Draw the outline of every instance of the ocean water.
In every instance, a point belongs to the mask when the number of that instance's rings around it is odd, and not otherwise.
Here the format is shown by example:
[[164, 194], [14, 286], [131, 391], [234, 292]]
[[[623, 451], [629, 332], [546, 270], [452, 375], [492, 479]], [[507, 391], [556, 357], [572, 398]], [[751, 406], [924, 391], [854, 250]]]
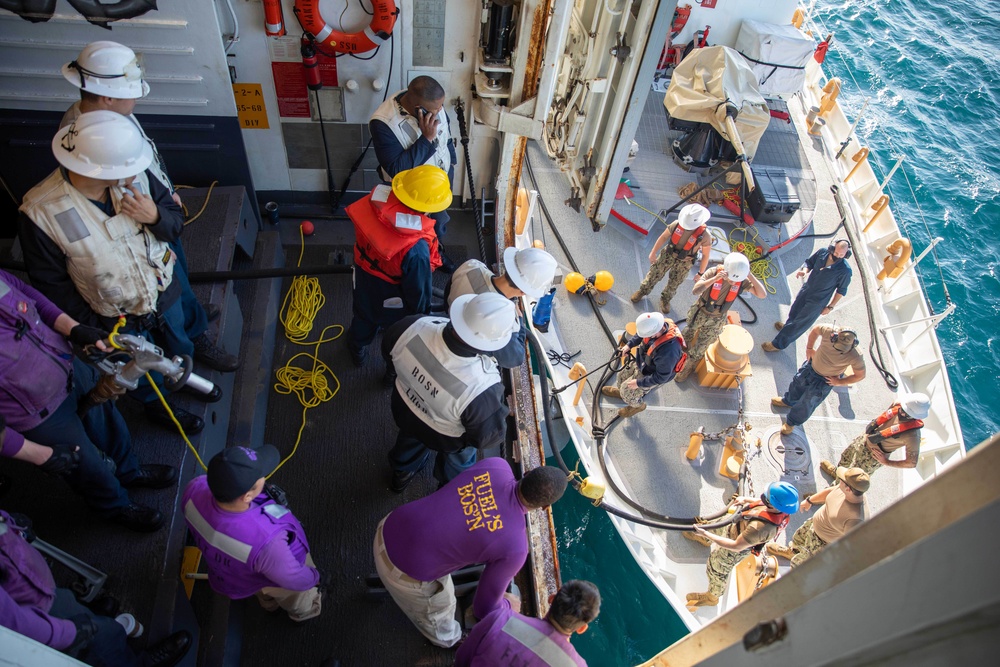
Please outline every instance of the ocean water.
[[[943, 312], [949, 297], [958, 309], [937, 328], [968, 449], [1000, 430], [1000, 417], [992, 410], [1000, 396], [1000, 134], [1000, 54], [995, 41], [1000, 34], [1000, 2], [959, 0], [949, 3], [930, 3], [923, 0], [819, 0], [815, 17], [836, 39], [824, 65], [828, 75], [842, 78], [841, 103], [853, 120], [867, 97], [872, 99], [857, 128], [863, 144], [872, 148], [876, 173], [884, 177], [899, 155], [906, 159], [889, 184], [891, 207], [918, 252], [937, 236], [945, 239], [918, 269], [934, 311]], [[559, 549], [563, 579], [582, 578], [597, 582], [603, 594], [602, 614], [585, 635], [574, 637], [574, 645], [591, 666], [624, 667], [640, 664], [687, 633], [684, 625], [637, 566], [606, 515], [575, 494], [569, 494], [554, 509], [559, 532]], [[569, 446], [563, 452], [571, 469], [576, 457]]]

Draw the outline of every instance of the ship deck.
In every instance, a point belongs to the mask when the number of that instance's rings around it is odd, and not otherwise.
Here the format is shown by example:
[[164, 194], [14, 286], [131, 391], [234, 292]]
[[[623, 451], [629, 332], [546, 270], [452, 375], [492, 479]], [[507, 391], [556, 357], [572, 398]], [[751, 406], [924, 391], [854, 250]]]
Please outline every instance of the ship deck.
[[[867, 365], [867, 378], [853, 386], [835, 388], [806, 424], [787, 437], [780, 436], [781, 414], [770, 407], [770, 397], [781, 395], [804, 358], [805, 335], [782, 353], [764, 353], [759, 345], [774, 336], [773, 322], [783, 321], [801, 282], [792, 274], [814, 250], [829, 243], [833, 238], [800, 238], [777, 251], [770, 258], [777, 275], [767, 281], [768, 295], [763, 301], [745, 294], [752, 311], [742, 304], [735, 306], [755, 343], [750, 359], [753, 375], [742, 384], [743, 416], [750, 424], [748, 462], [757, 495], [771, 482], [781, 479], [792, 482], [804, 496], [830, 484], [818, 469], [821, 459], [835, 460], [864, 425], [892, 402], [893, 394], [874, 368], [867, 348], [871, 337], [857, 260], [850, 259], [855, 274], [848, 294], [833, 312], [817, 323], [857, 328]], [[648, 410], [612, 426], [607, 439], [609, 467], [621, 487], [646, 508], [674, 517], [705, 515], [723, 508], [737, 484], [718, 473], [722, 441], [705, 441], [700, 458], [690, 463], [685, 457], [689, 434], [702, 427], [710, 434], [735, 424], [739, 408], [737, 391], [699, 387], [694, 375], [686, 383], [666, 385], [647, 395]], [[596, 235], [586, 217], [559, 203], [567, 196], [564, 178], [538, 145], [530, 146], [529, 161], [537, 189], [548, 210], [533, 218], [529, 233], [557, 257], [564, 273], [574, 269], [541, 216], [549, 215], [581, 272], [588, 276], [601, 269], [611, 271], [616, 282], [600, 312], [610, 329], [621, 329], [637, 315], [658, 306], [658, 289], [637, 305], [628, 300], [649, 267], [647, 256], [664, 224], [648, 212], [623, 200], [615, 201], [615, 210], [650, 232], [645, 236], [614, 218]], [[826, 165], [825, 146], [802, 131], [804, 108], [798, 96], [788, 102], [793, 124], [772, 118], [753, 165], [782, 167], [798, 181], [802, 207], [787, 224], [755, 224], [759, 245], [769, 248], [799, 231], [820, 236], [838, 229], [840, 219], [830, 186], [836, 181]], [[692, 630], [715, 617], [732, 604], [732, 584], [722, 605], [688, 614], [682, 605], [686, 593], [706, 590], [706, 550], [674, 532], [644, 529], [612, 517], [636, 558]], [[677, 134], [668, 129], [660, 95], [653, 91], [647, 99], [637, 135], [639, 155], [625, 176], [638, 204], [651, 212], [668, 208], [679, 200], [677, 188], [696, 179], [673, 162], [669, 144]], [[548, 349], [580, 354], [572, 359], [593, 370], [608, 360], [612, 347], [586, 298], [558, 289], [550, 332], [541, 335]], [[571, 406], [572, 390], [559, 394], [566, 424], [584, 416], [585, 428], [572, 427], [590, 473], [601, 475], [589, 436], [591, 400], [598, 375], [593, 376], [577, 409]], [[880, 471], [867, 497], [873, 515], [903, 494], [902, 473], [889, 468]], [[728, 237], [742, 239], [746, 226], [734, 226], [735, 216], [714, 205], [709, 225], [720, 227]], [[690, 280], [682, 285], [672, 303], [671, 318], [683, 319], [693, 300]], [[604, 398], [602, 406], [605, 424], [623, 403]], [[567, 384], [569, 367], [555, 366], [552, 386]], [[788, 540], [807, 516], [797, 514], [779, 541]]]

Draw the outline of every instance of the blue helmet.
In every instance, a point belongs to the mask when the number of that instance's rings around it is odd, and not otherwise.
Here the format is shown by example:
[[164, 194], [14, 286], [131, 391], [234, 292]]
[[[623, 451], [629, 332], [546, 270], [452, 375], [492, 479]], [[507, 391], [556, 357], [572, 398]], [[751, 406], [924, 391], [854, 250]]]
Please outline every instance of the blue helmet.
[[797, 512], [799, 507], [799, 494], [797, 488], [789, 482], [780, 481], [770, 484], [767, 491], [767, 500], [770, 505], [781, 512], [787, 514], [793, 514]]

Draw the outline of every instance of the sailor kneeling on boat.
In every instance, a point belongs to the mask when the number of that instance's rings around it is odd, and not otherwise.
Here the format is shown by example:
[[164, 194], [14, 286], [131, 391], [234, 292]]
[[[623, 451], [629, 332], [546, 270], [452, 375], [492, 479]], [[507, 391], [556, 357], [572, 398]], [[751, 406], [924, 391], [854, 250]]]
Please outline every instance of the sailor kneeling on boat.
[[494, 611], [476, 625], [456, 653], [455, 667], [505, 667], [512, 664], [521, 667], [586, 667], [586, 663], [569, 642], [573, 634], [583, 634], [599, 613], [601, 599], [597, 587], [589, 581], [573, 580], [564, 583], [557, 593], [549, 596], [550, 608], [544, 619], [530, 618], [505, 607]]
[[512, 602], [520, 602], [505, 591], [524, 563], [529, 550], [524, 517], [529, 511], [551, 505], [562, 497], [567, 485], [566, 476], [557, 468], [544, 466], [531, 470], [518, 482], [507, 462], [500, 458], [487, 458], [470, 467], [435, 493], [394, 510], [378, 524], [373, 547], [377, 573], [393, 599], [427, 639], [440, 647], [451, 647], [461, 639], [461, 626], [455, 618], [456, 600], [451, 573], [474, 564], [484, 564], [473, 602], [473, 611], [477, 618], [484, 619], [497, 608], [510, 609]]
[[210, 460], [207, 474], [196, 477], [186, 486], [182, 504], [185, 518], [195, 543], [203, 552], [208, 572], [208, 580], [213, 590], [232, 599], [240, 599], [255, 595], [263, 608], [271, 612], [283, 608], [293, 621], [304, 621], [320, 615], [323, 590], [320, 574], [310, 557], [308, 542], [301, 524], [289, 509], [265, 492], [265, 478], [279, 465], [280, 457], [276, 447], [265, 445], [256, 450], [240, 446], [226, 448]]
[[709, 547], [714, 543], [706, 568], [709, 585], [707, 593], [687, 593], [687, 607], [715, 606], [725, 590], [730, 573], [750, 552], [758, 553], [765, 543], [773, 540], [788, 523], [790, 515], [799, 510], [799, 496], [795, 486], [787, 482], [776, 482], [769, 485], [767, 492], [758, 499], [739, 497], [731, 504], [747, 506], [742, 519], [737, 522], [710, 532], [698, 526], [694, 527], [694, 533], [684, 532], [684, 537]]
[[617, 377], [617, 387], [601, 387], [604, 395], [621, 399], [628, 405], [618, 410], [619, 417], [626, 418], [644, 410], [647, 404], [642, 400], [646, 394], [673, 379], [676, 373], [684, 368], [687, 357], [684, 351], [684, 340], [674, 322], [664, 317], [662, 313], [654, 311], [641, 314], [636, 321], [636, 335], [624, 342], [620, 348], [623, 367]]
[[[900, 394], [898, 402], [894, 403], [884, 412], [869, 423], [864, 433], [855, 438], [842, 454], [836, 467], [829, 461], [822, 461], [820, 465], [822, 471], [830, 477], [835, 477], [837, 467], [858, 467], [870, 475], [883, 466], [895, 468], [914, 468], [918, 461], [923, 420], [930, 413], [930, 399], [923, 393]], [[901, 460], [890, 460], [891, 453], [905, 447], [905, 458]]]

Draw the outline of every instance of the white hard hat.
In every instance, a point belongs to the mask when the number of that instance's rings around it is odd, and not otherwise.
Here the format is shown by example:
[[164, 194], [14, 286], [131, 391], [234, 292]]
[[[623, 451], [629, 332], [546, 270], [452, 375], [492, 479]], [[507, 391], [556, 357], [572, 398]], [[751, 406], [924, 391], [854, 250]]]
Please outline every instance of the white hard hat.
[[530, 298], [540, 298], [551, 287], [555, 274], [557, 263], [553, 256], [544, 250], [532, 247], [520, 250], [513, 247], [504, 249], [503, 260], [506, 273], [512, 283]]
[[737, 252], [731, 252], [725, 257], [723, 265], [731, 282], [740, 282], [746, 279], [750, 273], [750, 263], [748, 259], [744, 254]]
[[907, 393], [899, 396], [898, 401], [903, 411], [910, 417], [914, 419], [923, 419], [928, 416], [930, 407], [930, 401], [928, 395], [921, 393]]
[[660, 312], [654, 311], [640, 314], [636, 320], [636, 332], [638, 336], [645, 338], [652, 336], [659, 332], [663, 327], [665, 323], [665, 316]]
[[679, 226], [685, 230], [694, 230], [706, 223], [710, 219], [711, 215], [708, 209], [699, 204], [690, 204], [683, 207], [680, 211], [678, 217]]
[[512, 335], [517, 318], [514, 303], [499, 294], [491, 292], [483, 294], [466, 294], [455, 299], [450, 308], [450, 316], [453, 327], [461, 340], [475, 349], [486, 352], [498, 351], [507, 345]]
[[150, 86], [142, 79], [143, 73], [133, 50], [123, 45], [110, 41], [97, 41], [89, 44], [82, 50], [77, 59], [62, 66], [63, 77], [76, 87], [95, 95], [121, 99], [138, 99], [148, 94]]
[[153, 154], [150, 146], [134, 123], [128, 118], [111, 110], [99, 110], [82, 114], [75, 122], [57, 132], [52, 142], [52, 150], [59, 163], [70, 171], [88, 177], [107, 180], [127, 178], [143, 172], [152, 162]]

